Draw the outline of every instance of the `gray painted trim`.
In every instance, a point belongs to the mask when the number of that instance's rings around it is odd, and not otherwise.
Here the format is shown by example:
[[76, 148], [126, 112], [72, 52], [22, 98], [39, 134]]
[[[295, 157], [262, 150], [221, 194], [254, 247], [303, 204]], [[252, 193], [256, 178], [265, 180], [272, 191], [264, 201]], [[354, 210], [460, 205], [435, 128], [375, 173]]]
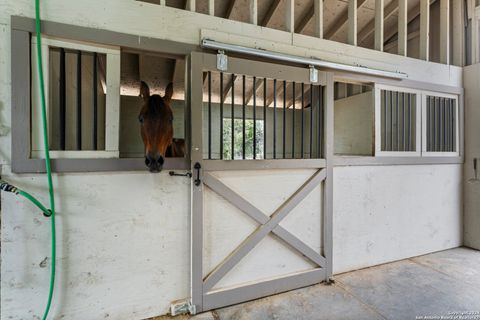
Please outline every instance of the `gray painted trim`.
[[[257, 208], [211, 174], [205, 173], [203, 176], [203, 181], [210, 189], [218, 194], [228, 201], [258, 223], [263, 225], [269, 221], [270, 217]], [[286, 243], [296, 250], [305, 257], [320, 267], [325, 267], [325, 258], [311, 248], [291, 233], [279, 225], [271, 231]]]
[[[31, 139], [31, 101], [29, 92], [31, 83], [30, 74], [30, 35], [35, 32], [35, 20], [30, 18], [12, 16], [11, 21], [12, 61], [11, 66], [12, 88], [12, 171], [16, 173], [45, 173], [44, 159], [30, 159]], [[42, 21], [42, 34], [74, 40], [98, 43], [104, 45], [111, 45], [160, 52], [183, 57], [199, 47], [165, 40], [141, 37], [122, 33], [76, 26], [48, 21]], [[52, 172], [78, 172], [146, 170], [142, 158], [115, 158], [113, 159], [51, 159]], [[185, 158], [167, 158], [163, 169], [188, 170], [190, 166], [189, 159]]]
[[275, 294], [308, 286], [322, 282], [326, 279], [325, 270], [323, 269], [315, 269], [275, 279], [256, 283], [256, 284], [208, 293], [204, 297], [204, 309], [207, 310], [214, 309], [251, 300], [266, 296]]
[[325, 179], [326, 175], [325, 170], [320, 170], [311, 177], [272, 214], [267, 222], [258, 228], [238, 247], [220, 264], [208, 275], [204, 282], [204, 290], [209, 290], [229, 272], [243, 258], [263, 239], [289, 214], [307, 195]]
[[[196, 308], [196, 312], [204, 312], [203, 305], [203, 225], [203, 212], [204, 208], [203, 201], [204, 196], [203, 191], [204, 187], [202, 183], [198, 186], [191, 182], [191, 266], [191, 295], [192, 303]], [[202, 87], [203, 77], [202, 66], [200, 56], [196, 53], [192, 53], [188, 60], [190, 67], [188, 80], [190, 88], [190, 106], [191, 118], [197, 121], [191, 121], [191, 127], [190, 132], [202, 132], [202, 115], [203, 85]], [[197, 176], [193, 165], [197, 162], [201, 163], [202, 159], [202, 134], [191, 134], [191, 147], [190, 151], [191, 157], [191, 168], [194, 180]], [[200, 178], [202, 178], [203, 170], [200, 170]]]
[[30, 124], [30, 107], [31, 103], [30, 86], [30, 34], [25, 31], [13, 30], [12, 28], [11, 33], [11, 89], [12, 91], [11, 102], [12, 144], [11, 142], [12, 156], [12, 172], [20, 172], [27, 164], [30, 152], [31, 135]]
[[[104, 45], [111, 45], [142, 50], [155, 51], [180, 56], [185, 56], [189, 54], [193, 51], [199, 50], [199, 46], [166, 40], [147, 37], [99, 29], [77, 26], [61, 23], [42, 20], [41, 23], [42, 33], [54, 37], [64, 38], [74, 40], [92, 42]], [[30, 18], [17, 16], [11, 16], [11, 28], [17, 30], [26, 31], [35, 34], [35, 20]]]
[[279, 169], [294, 169], [298, 168], [307, 169], [317, 169], [326, 167], [326, 161], [323, 159], [277, 159], [275, 160], [207, 160], [203, 161], [203, 169], [209, 171], [242, 170], [256, 170]]
[[390, 157], [386, 156], [382, 157], [378, 156], [377, 157], [365, 156], [335, 156], [333, 160], [335, 167], [350, 166], [382, 166], [405, 165], [428, 165], [451, 164], [464, 164], [464, 157], [395, 157]]
[[326, 178], [324, 183], [323, 202], [324, 206], [323, 217], [323, 239], [324, 255], [327, 261], [326, 270], [326, 278], [329, 279], [333, 276], [333, 183], [334, 179], [333, 174], [334, 148], [334, 77], [333, 73], [329, 73], [327, 77], [327, 84], [325, 88], [324, 101], [325, 110], [324, 123], [324, 133], [325, 135], [324, 146], [326, 162]]

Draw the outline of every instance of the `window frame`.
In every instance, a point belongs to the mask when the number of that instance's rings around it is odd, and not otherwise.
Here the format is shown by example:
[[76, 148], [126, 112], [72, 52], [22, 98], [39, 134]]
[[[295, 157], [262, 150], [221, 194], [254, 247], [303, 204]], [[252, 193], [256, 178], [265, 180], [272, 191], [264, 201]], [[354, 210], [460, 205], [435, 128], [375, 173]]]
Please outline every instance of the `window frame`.
[[[374, 114], [375, 120], [375, 157], [421, 157], [421, 144], [422, 142], [421, 137], [422, 133], [421, 129], [422, 105], [422, 98], [421, 90], [419, 90], [403, 87], [375, 83], [374, 88], [374, 100], [375, 110]], [[381, 113], [381, 91], [384, 90], [414, 94], [415, 94], [415, 109], [416, 113], [415, 134], [415, 151], [382, 151], [381, 147], [382, 143]]]
[[[45, 82], [45, 96], [48, 122], [52, 123], [52, 115], [50, 111], [50, 96], [49, 85], [50, 47], [58, 47], [66, 49], [94, 52], [106, 55], [106, 93], [105, 116], [105, 150], [50, 150], [50, 158], [55, 159], [67, 159], [71, 158], [75, 159], [102, 158], [119, 158], [120, 100], [120, 57], [121, 51], [120, 47], [108, 46], [69, 40], [53, 38], [48, 36], [42, 36], [42, 65]], [[40, 106], [40, 92], [37, 74], [37, 42], [36, 37], [31, 36], [31, 70], [32, 74], [31, 85], [31, 95], [32, 103], [31, 120], [32, 118], [31, 127], [32, 138], [31, 145], [31, 157], [37, 159], [44, 159], [44, 148], [42, 139], [41, 114], [41, 109], [33, 106]], [[53, 131], [49, 130], [49, 142]]]
[[[31, 129], [32, 78], [36, 76], [31, 67], [32, 45], [31, 39], [35, 32], [35, 20], [27, 17], [11, 16], [11, 100], [12, 104], [11, 121], [12, 125], [11, 134], [12, 143], [11, 160], [11, 168], [13, 173], [46, 173], [45, 164], [43, 159], [31, 157], [32, 136]], [[198, 49], [198, 45], [179, 43], [174, 41], [147, 37], [117, 32], [77, 26], [42, 20], [42, 40], [47, 37], [58, 39], [67, 39], [72, 42], [76, 41], [90, 43], [105, 47], [116, 47], [155, 52], [183, 59], [187, 62], [190, 53]], [[143, 158], [51, 158], [52, 171], [57, 173], [68, 172], [146, 171]], [[187, 155], [183, 158], [166, 158], [163, 168], [167, 170], [190, 170], [190, 110], [188, 73], [186, 73], [185, 88], [186, 92], [185, 107], [185, 134]]]
[[[458, 95], [438, 92], [432, 91], [422, 91], [422, 143], [422, 157], [453, 157], [460, 156], [460, 113], [459, 109], [460, 104], [459, 102], [460, 98]], [[427, 108], [427, 96], [439, 97], [444, 98], [453, 99], [455, 102], [455, 118], [456, 122], [455, 141], [456, 151], [452, 152], [443, 152], [427, 151], [427, 114], [426, 116]]]

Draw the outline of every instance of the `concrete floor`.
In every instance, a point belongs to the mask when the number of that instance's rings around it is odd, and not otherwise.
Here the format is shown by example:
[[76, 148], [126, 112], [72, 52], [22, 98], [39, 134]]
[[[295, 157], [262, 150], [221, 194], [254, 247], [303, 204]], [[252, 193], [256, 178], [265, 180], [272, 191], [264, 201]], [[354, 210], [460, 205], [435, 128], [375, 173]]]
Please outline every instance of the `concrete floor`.
[[480, 319], [480, 251], [463, 248], [449, 250], [360, 270], [334, 276], [336, 283], [330, 286], [322, 284], [216, 310], [191, 317], [190, 320], [216, 320], [230, 319], [237, 320], [270, 319], [356, 319], [419, 319], [428, 315], [430, 319]]

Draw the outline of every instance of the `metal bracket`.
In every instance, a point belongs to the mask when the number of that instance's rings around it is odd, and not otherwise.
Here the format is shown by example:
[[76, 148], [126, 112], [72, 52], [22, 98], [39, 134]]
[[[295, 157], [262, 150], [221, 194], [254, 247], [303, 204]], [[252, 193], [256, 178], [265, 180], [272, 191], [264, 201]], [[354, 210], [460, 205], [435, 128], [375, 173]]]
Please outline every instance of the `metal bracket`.
[[172, 302], [170, 308], [170, 312], [171, 316], [176, 316], [181, 314], [185, 314], [190, 313], [188, 314], [195, 315], [196, 313], [196, 306], [192, 304], [190, 299], [186, 300], [180, 300]]
[[228, 68], [228, 57], [223, 50], [219, 50], [217, 54], [217, 69], [221, 71], [226, 71]]
[[310, 82], [313, 83], [317, 83], [318, 81], [318, 70], [312, 65], [309, 66], [310, 72]]

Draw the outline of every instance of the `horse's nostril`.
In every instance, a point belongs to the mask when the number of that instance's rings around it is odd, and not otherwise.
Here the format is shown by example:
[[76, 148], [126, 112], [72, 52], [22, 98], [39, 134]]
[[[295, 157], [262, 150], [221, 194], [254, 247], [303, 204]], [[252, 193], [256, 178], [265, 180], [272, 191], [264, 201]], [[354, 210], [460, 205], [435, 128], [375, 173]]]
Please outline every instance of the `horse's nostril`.
[[164, 163], [164, 157], [162, 156], [160, 156], [158, 160], [157, 159], [158, 164], [162, 166]]
[[145, 165], [148, 166], [150, 165], [151, 161], [148, 156], [146, 157], [145, 158]]

